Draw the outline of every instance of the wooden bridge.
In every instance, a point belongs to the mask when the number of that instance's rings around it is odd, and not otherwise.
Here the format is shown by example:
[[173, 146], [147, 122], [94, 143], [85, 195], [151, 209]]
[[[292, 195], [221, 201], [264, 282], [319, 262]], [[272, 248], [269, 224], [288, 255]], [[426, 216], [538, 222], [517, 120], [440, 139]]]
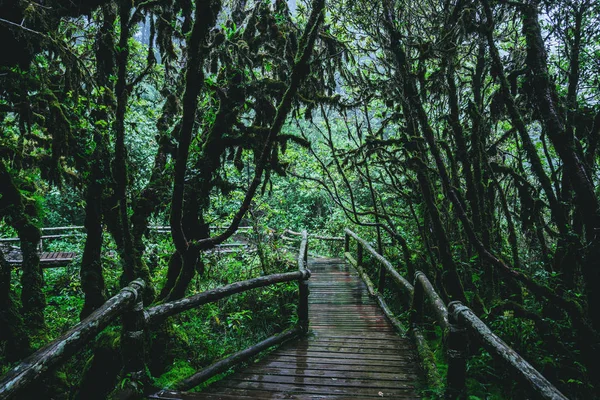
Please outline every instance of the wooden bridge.
[[[40, 261], [40, 265], [44, 268], [58, 267], [67, 265], [74, 260], [78, 253], [72, 252], [39, 252]], [[4, 253], [5, 259], [9, 265], [18, 265], [22, 264], [23, 258], [21, 251], [12, 248]]]
[[[130, 388], [121, 388], [121, 398], [139, 398], [138, 388], [145, 385], [145, 332], [169, 317], [237, 293], [282, 282], [297, 281], [299, 286], [298, 325], [228, 357], [180, 381], [171, 389], [153, 390], [146, 384], [146, 397], [152, 399], [304, 399], [419, 398], [419, 385], [443, 393], [447, 399], [466, 398], [466, 376], [467, 338], [471, 340], [470, 350], [481, 346], [500, 361], [523, 385], [523, 398], [567, 399], [535, 369], [497, 336], [467, 307], [456, 301], [446, 306], [423, 272], [416, 272], [413, 286], [382, 255], [377, 253], [368, 242], [346, 228], [344, 243], [345, 259], [308, 259], [308, 235], [303, 231], [298, 258], [299, 271], [265, 276], [231, 284], [178, 300], [144, 309], [142, 295], [145, 282], [136, 280], [65, 334], [36, 352], [0, 379], [0, 400], [17, 398], [29, 385], [76, 353], [109, 325], [121, 316], [122, 330], [121, 349], [124, 361], [124, 371], [134, 383]], [[422, 331], [422, 323], [427, 319], [442, 328], [448, 368], [444, 384]], [[411, 326], [407, 330], [391, 312], [382, 295], [386, 285], [395, 285], [394, 290], [401, 293], [411, 317]], [[259, 353], [280, 345], [277, 350], [198, 393], [188, 391], [217, 375], [250, 360]], [[365, 253], [370, 254], [371, 263], [379, 267], [379, 280], [376, 288], [365, 270]], [[341, 240], [337, 238], [318, 238], [322, 240]]]
[[[75, 232], [82, 230], [83, 226], [68, 226], [64, 227], [40, 228], [43, 233], [38, 244], [38, 251], [40, 259], [40, 265], [44, 268], [60, 267], [65, 266], [72, 262], [77, 256], [77, 252], [51, 251], [44, 251], [44, 243], [48, 241], [70, 237], [79, 236], [83, 234]], [[0, 238], [0, 248], [4, 255], [6, 262], [10, 265], [19, 265], [23, 263], [23, 258], [20, 247], [16, 246], [21, 240], [17, 237]], [[70, 233], [59, 233], [64, 231]]]
[[416, 352], [410, 340], [399, 336], [368, 292], [365, 284], [350, 265], [339, 259], [313, 259], [308, 263], [312, 274], [309, 284], [310, 291], [309, 300], [310, 333], [306, 337], [286, 344], [259, 362], [217, 383], [201, 393], [184, 393], [166, 390], [153, 395], [151, 399], [315, 399], [338, 398], [397, 398], [408, 399], [419, 398], [415, 389], [421, 376]]

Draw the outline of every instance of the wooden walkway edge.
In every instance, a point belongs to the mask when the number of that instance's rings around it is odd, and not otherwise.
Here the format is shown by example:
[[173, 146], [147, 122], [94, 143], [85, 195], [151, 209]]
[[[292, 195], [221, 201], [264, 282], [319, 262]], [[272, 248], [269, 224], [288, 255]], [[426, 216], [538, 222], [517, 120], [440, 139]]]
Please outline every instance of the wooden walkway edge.
[[398, 336], [374, 300], [370, 298], [366, 287], [352, 268], [342, 259], [313, 259], [308, 262], [313, 275], [309, 281], [310, 293], [309, 299], [310, 333], [307, 337], [287, 343], [258, 362], [212, 385], [202, 393], [184, 393], [165, 390], [153, 395], [151, 399], [189, 399], [225, 400], [230, 399], [374, 399], [378, 398], [419, 399], [416, 388], [421, 379], [416, 352], [410, 339]]
[[[44, 268], [58, 267], [67, 265], [75, 259], [77, 255], [75, 252], [39, 252], [40, 261], [40, 265]], [[23, 257], [21, 252], [19, 249], [10, 247], [3, 247], [5, 259], [9, 265], [20, 265], [23, 261]]]

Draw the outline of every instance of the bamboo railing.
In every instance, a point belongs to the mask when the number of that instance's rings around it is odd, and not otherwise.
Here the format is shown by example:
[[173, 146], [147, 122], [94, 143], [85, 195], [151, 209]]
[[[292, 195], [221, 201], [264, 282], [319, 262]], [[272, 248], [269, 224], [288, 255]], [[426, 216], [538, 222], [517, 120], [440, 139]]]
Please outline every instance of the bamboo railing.
[[142, 297], [144, 282], [140, 279], [134, 281], [105, 303], [98, 309], [62, 336], [48, 344], [24, 360], [13, 369], [0, 378], [0, 400], [17, 399], [20, 392], [40, 377], [53, 370], [94, 340], [101, 331], [120, 317], [122, 325], [121, 348], [124, 364], [124, 372], [135, 382], [143, 384], [146, 367], [144, 358], [146, 333], [153, 326], [171, 316], [229, 296], [256, 288], [287, 282], [297, 281], [299, 285], [298, 325], [226, 358], [176, 384], [177, 389], [189, 389], [272, 346], [306, 333], [309, 325], [308, 314], [308, 288], [307, 281], [311, 274], [307, 267], [308, 234], [303, 230], [298, 257], [298, 271], [269, 275], [234, 283], [178, 300], [154, 306], [144, 310]]
[[[467, 356], [468, 340], [472, 339], [498, 359], [516, 376], [524, 383], [534, 397], [541, 399], [566, 400], [568, 399], [530, 364], [492, 332], [476, 315], [471, 309], [459, 302], [451, 302], [447, 307], [424, 273], [419, 271], [415, 273], [414, 285], [400, 275], [390, 262], [380, 254], [366, 241], [349, 229], [345, 229], [344, 249], [346, 258], [354, 265], [367, 286], [372, 296], [376, 297], [384, 312], [395, 327], [403, 333], [407, 331], [391, 312], [382, 295], [386, 286], [386, 278], [388, 274], [401, 291], [406, 307], [410, 309], [410, 331], [417, 345], [430, 386], [441, 388], [443, 386], [432, 355], [421, 328], [424, 318], [429, 314], [443, 330], [448, 369], [445, 387], [445, 397], [449, 399], [466, 398]], [[379, 266], [379, 281], [376, 289], [364, 268], [364, 254], [366, 250]], [[350, 239], [356, 240], [356, 260], [350, 252]]]

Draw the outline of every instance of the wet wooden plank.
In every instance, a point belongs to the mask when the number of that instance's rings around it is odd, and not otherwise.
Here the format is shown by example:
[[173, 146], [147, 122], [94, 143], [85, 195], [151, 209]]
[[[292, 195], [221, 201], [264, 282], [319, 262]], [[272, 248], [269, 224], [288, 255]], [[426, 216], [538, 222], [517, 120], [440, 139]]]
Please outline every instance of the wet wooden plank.
[[379, 361], [403, 361], [409, 359], [413, 359], [411, 355], [381, 354], [372, 354], [350, 353], [324, 352], [309, 351], [309, 352], [302, 350], [300, 351], [291, 351], [280, 353], [278, 354], [285, 356], [285, 355], [297, 357], [299, 359], [337, 359], [342, 358], [346, 361], [354, 359], [364, 361], [368, 360]]
[[[369, 394], [365, 395], [352, 394], [348, 395], [324, 395], [317, 393], [304, 393], [296, 391], [290, 391], [274, 392], [259, 390], [251, 390], [229, 389], [229, 394], [202, 393], [202, 397], [198, 397], [199, 393], [184, 393], [165, 390], [161, 392], [161, 396], [151, 396], [150, 399], [175, 400], [194, 400], [199, 398], [209, 400], [259, 399], [313, 400], [326, 399], [372, 399], [376, 398], [381, 399], [381, 394], [373, 395]], [[392, 398], [407, 400], [415, 400], [420, 399], [419, 397], [408, 395], [397, 395]], [[389, 395], [385, 397], [391, 398]]]
[[302, 371], [306, 372], [315, 371], [322, 371], [334, 375], [338, 372], [345, 373], [352, 375], [356, 372], [362, 376], [368, 376], [369, 373], [387, 373], [391, 374], [416, 375], [420, 376], [419, 369], [412, 361], [404, 362], [397, 362], [393, 364], [381, 365], [381, 363], [377, 364], [368, 364], [357, 362], [352, 363], [350, 362], [327, 362], [331, 360], [324, 360], [321, 362], [311, 362], [295, 364], [290, 364], [289, 360], [268, 360], [252, 366], [252, 370], [287, 369], [291, 371]]
[[[415, 391], [413, 387], [401, 388], [388, 388], [366, 387], [354, 386], [346, 387], [322, 385], [305, 385], [300, 381], [296, 383], [285, 384], [279, 383], [243, 381], [234, 381], [231, 379], [226, 379], [222, 385], [218, 385], [217, 390], [221, 389], [223, 394], [231, 394], [238, 393], [242, 395], [250, 396], [257, 391], [281, 393], [305, 394], [320, 395], [319, 398], [329, 398], [332, 396], [345, 398], [358, 396], [363, 397], [370, 397], [374, 398], [389, 397], [397, 398], [403, 396], [416, 397]], [[195, 397], [200, 399], [203, 397]]]
[[376, 303], [368, 294], [367, 288], [354, 271], [342, 260], [321, 259], [308, 262], [313, 277], [309, 280], [309, 309], [311, 333], [306, 338], [286, 344], [263, 359], [211, 386], [200, 393], [181, 393], [169, 392], [170, 397], [152, 397], [156, 399], [245, 399], [328, 399], [381, 398], [418, 399], [416, 387], [420, 381], [421, 375], [413, 343], [406, 338], [398, 336]]
[[[168, 390], [164, 390], [154, 395], [150, 396], [150, 399], [177, 400], [197, 399], [197, 394], [193, 393], [185, 393], [174, 391]], [[203, 394], [203, 399], [212, 400], [231, 400], [242, 399], [240, 400], [249, 399], [256, 399], [261, 397], [250, 396], [246, 396], [235, 394], [234, 395], [210, 394]]]
[[255, 387], [254, 383], [258, 383], [258, 387], [264, 389], [268, 387], [279, 387], [300, 386], [312, 391], [320, 390], [319, 391], [338, 390], [342, 390], [350, 388], [355, 392], [392, 391], [396, 392], [400, 391], [404, 392], [414, 390], [414, 385], [410, 384], [411, 381], [389, 380], [350, 378], [310, 377], [302, 375], [295, 376], [277, 375], [253, 374], [239, 374], [221, 382], [216, 386], [224, 387], [247, 388]]
[[356, 348], [379, 349], [395, 350], [412, 349], [413, 344], [405, 340], [389, 340], [373, 339], [369, 338], [368, 340], [358, 337], [320, 337], [309, 342], [299, 344], [298, 346], [316, 347], [331, 346], [340, 346], [346, 348]]
[[353, 359], [340, 356], [336, 357], [310, 357], [300, 358], [293, 355], [273, 355], [273, 361], [286, 362], [292, 366], [296, 366], [311, 365], [311, 363], [348, 365], [361, 366], [366, 370], [374, 366], [382, 366], [391, 368], [395, 366], [408, 366], [413, 364], [416, 359], [410, 356], [397, 360], [381, 360], [377, 358], [373, 359], [363, 358], [355, 358]]
[[255, 365], [250, 372], [243, 371], [239, 374], [245, 377], [245, 374], [274, 375], [281, 375], [291, 377], [326, 378], [333, 380], [356, 379], [383, 381], [407, 381], [412, 382], [419, 378], [416, 373], [397, 372], [369, 370], [370, 371], [358, 370], [353, 370], [340, 369], [336, 370], [325, 367], [321, 368], [289, 368], [289, 364], [282, 367], [268, 366], [259, 367]]
[[371, 354], [379, 354], [384, 355], [396, 353], [401, 353], [409, 349], [410, 352], [411, 347], [394, 348], [386, 347], [377, 347], [347, 346], [341, 343], [336, 344], [328, 343], [318, 344], [320, 343], [315, 343], [303, 348], [311, 352], [323, 352], [343, 354], [344, 353]]

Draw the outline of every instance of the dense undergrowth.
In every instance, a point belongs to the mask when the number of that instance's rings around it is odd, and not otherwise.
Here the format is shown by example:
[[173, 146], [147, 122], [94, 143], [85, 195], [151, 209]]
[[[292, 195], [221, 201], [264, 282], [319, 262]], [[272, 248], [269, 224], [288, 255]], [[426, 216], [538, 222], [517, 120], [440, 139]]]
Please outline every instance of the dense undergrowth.
[[[546, 318], [544, 328], [556, 330], [563, 334], [562, 349], [563, 353], [556, 354], [555, 342], [546, 342], [550, 332], [539, 329], [533, 320], [517, 315], [511, 310], [503, 310], [503, 302], [499, 302], [479, 315], [490, 329], [546, 377], [560, 383], [557, 386], [564, 392], [576, 394], [577, 398], [594, 398], [592, 384], [586, 381], [586, 368], [578, 362], [564, 369], [568, 362], [567, 355], [576, 345], [567, 325], [561, 326]], [[472, 338], [470, 338], [467, 353], [467, 391], [469, 400], [491, 400], [518, 399], [528, 397], [526, 386], [507, 370], [504, 364], [493, 357]], [[448, 366], [442, 330], [431, 314], [425, 311], [425, 318], [422, 327], [442, 380], [445, 381]], [[410, 326], [410, 307], [402, 289], [388, 278], [383, 296], [392, 311], [407, 330]], [[413, 279], [403, 267], [401, 255], [393, 245], [384, 247], [384, 255], [393, 265], [400, 266], [399, 273], [412, 283]], [[379, 265], [367, 251], [363, 256], [363, 265], [372, 282], [377, 283], [379, 275]], [[424, 381], [420, 393], [427, 399], [443, 398], [445, 393], [429, 388]], [[525, 296], [524, 301], [525, 307], [543, 312], [541, 305], [530, 296]], [[350, 254], [355, 254], [356, 248], [351, 244]]]
[[[297, 284], [292, 282], [250, 290], [172, 317], [150, 334], [146, 356], [149, 387], [168, 388], [184, 378], [226, 356], [244, 349], [297, 323]], [[119, 353], [120, 324], [116, 323], [100, 334], [98, 338], [64, 365], [51, 377], [40, 382], [50, 397], [69, 399], [106, 398], [110, 389], [126, 385], [128, 378], [118, 376], [121, 361]], [[205, 255], [205, 274], [197, 276], [188, 291], [187, 296], [231, 283], [271, 273], [291, 272], [297, 269], [296, 257], [297, 243], [284, 247], [283, 243], [263, 243], [268, 249], [267, 265], [262, 265], [255, 250], [242, 249], [229, 252], [216, 252]], [[66, 267], [47, 268], [44, 273], [45, 283], [44, 290], [47, 300], [45, 315], [48, 327], [43, 336], [36, 337], [33, 346], [38, 349], [79, 323], [79, 313], [83, 305], [83, 295], [80, 284], [79, 269], [80, 257], [76, 259]], [[152, 249], [148, 254], [153, 263], [151, 269], [157, 284], [163, 279], [172, 247], [163, 235], [152, 234]], [[118, 261], [113, 251], [104, 255], [106, 284], [110, 296], [119, 292], [119, 276]], [[81, 254], [81, 235], [47, 244], [47, 251], [75, 251]], [[99, 372], [100, 366], [93, 363], [94, 352], [101, 367], [113, 371], [94, 377], [85, 375]], [[16, 364], [0, 359], [1, 375]], [[18, 269], [13, 282], [15, 293], [21, 294]], [[40, 386], [35, 385], [23, 395], [39, 396]], [[221, 374], [207, 383], [218, 379], [227, 374]], [[111, 249], [111, 244], [107, 243], [106, 249]]]

